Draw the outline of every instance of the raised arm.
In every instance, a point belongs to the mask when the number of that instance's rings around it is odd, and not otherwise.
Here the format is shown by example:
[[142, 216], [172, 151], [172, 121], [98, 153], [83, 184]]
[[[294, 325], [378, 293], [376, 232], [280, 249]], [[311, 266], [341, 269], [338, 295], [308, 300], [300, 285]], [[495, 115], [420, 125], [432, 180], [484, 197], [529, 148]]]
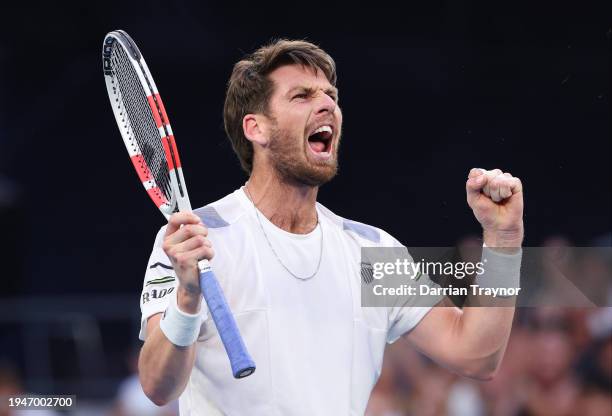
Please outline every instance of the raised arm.
[[[141, 384], [146, 395], [157, 405], [163, 405], [177, 398], [185, 388], [194, 365], [196, 348], [195, 344], [201, 323], [201, 294], [199, 280], [198, 260], [211, 259], [214, 254], [210, 241], [206, 238], [208, 231], [195, 214], [182, 212], [170, 217], [163, 243], [163, 249], [171, 261], [178, 278], [178, 285], [175, 298], [171, 299], [170, 304], [164, 315], [160, 313], [152, 316], [148, 319], [146, 329], [147, 336], [141, 352], [138, 365]], [[165, 324], [159, 325], [163, 316]]]
[[[406, 337], [416, 347], [434, 360], [460, 374], [479, 379], [490, 379], [494, 374], [502, 359], [510, 333], [514, 314], [515, 298], [499, 299], [494, 300], [488, 296], [481, 296], [470, 291], [467, 300], [467, 306], [462, 309], [456, 308], [446, 299], [439, 305], [433, 308]], [[483, 227], [483, 237], [486, 247], [483, 256], [487, 256], [484, 278], [494, 280], [501, 286], [511, 287], [517, 284], [521, 258], [521, 246], [523, 238], [523, 206], [522, 185], [519, 179], [497, 169], [490, 171], [472, 169], [466, 182], [467, 200], [477, 219]]]

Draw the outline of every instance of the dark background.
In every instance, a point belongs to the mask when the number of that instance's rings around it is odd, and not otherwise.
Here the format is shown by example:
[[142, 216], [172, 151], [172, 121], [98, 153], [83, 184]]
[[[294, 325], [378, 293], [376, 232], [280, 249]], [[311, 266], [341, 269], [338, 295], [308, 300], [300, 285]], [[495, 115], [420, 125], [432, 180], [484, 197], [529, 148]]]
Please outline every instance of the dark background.
[[234, 62], [274, 37], [306, 38], [320, 45], [335, 58], [339, 73], [340, 102], [345, 117], [339, 176], [320, 190], [320, 201], [340, 215], [384, 228], [408, 246], [446, 246], [480, 230], [466, 203], [464, 185], [470, 167], [501, 168], [524, 180], [526, 245], [536, 246], [550, 235], [563, 234], [577, 245], [590, 245], [594, 239], [610, 231], [610, 3], [557, 1], [513, 3], [430, 1], [412, 5], [372, 3], [367, 7], [306, 2], [277, 4], [254, 2], [154, 2], [146, 3], [83, 2], [78, 4], [47, 3], [38, 7], [27, 1], [3, 7], [0, 47], [0, 217], [2, 241], [3, 295], [132, 293], [136, 307], [146, 262], [157, 230], [165, 222], [143, 191], [128, 159], [110, 108], [101, 69], [101, 43], [107, 31], [123, 28], [136, 40], [150, 67], [166, 104], [181, 153], [193, 206], [205, 205], [231, 192], [246, 181], [222, 128], [223, 93]]

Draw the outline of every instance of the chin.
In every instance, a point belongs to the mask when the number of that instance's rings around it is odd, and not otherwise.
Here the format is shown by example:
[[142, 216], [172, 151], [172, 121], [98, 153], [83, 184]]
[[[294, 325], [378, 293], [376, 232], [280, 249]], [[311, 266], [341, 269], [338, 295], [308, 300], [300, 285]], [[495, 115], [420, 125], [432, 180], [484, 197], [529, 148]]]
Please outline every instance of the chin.
[[277, 139], [271, 141], [270, 152], [270, 161], [282, 180], [295, 185], [318, 187], [328, 182], [336, 176], [338, 169], [337, 150], [332, 147], [331, 141], [329, 141], [324, 148], [317, 152], [312, 148], [308, 142], [304, 143], [303, 147], [293, 146], [287, 144], [283, 145], [283, 141]]
[[336, 160], [330, 160], [325, 163], [317, 163], [307, 159], [300, 163], [293, 162], [289, 163], [277, 163], [276, 167], [281, 177], [286, 180], [292, 183], [309, 186], [318, 187], [330, 181], [336, 176], [338, 169], [338, 165]]

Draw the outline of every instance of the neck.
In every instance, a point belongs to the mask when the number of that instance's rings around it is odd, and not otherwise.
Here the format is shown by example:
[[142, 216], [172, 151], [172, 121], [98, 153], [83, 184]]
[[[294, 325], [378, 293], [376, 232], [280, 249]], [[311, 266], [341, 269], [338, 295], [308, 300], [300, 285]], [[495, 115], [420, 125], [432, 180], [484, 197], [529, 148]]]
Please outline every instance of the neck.
[[310, 232], [317, 226], [318, 218], [316, 211], [316, 199], [318, 191], [318, 187], [289, 183], [279, 178], [277, 174], [260, 174], [254, 170], [245, 186], [248, 195], [258, 210], [275, 225], [285, 231], [297, 234], [305, 234]]

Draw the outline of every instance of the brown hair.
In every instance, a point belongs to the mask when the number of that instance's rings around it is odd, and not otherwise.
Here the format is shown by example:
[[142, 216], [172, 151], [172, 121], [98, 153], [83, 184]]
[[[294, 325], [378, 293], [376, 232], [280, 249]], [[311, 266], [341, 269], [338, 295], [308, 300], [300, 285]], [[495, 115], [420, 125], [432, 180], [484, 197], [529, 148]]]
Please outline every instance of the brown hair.
[[247, 173], [251, 173], [253, 161], [253, 148], [251, 142], [245, 137], [242, 125], [244, 116], [250, 113], [257, 113], [268, 114], [269, 99], [273, 91], [273, 83], [268, 77], [269, 73], [281, 66], [291, 64], [298, 64], [322, 71], [332, 85], [336, 85], [336, 72], [334, 60], [324, 51], [317, 46], [307, 41], [279, 39], [261, 47], [235, 64], [228, 83], [224, 108], [224, 126], [233, 148], [239, 159], [242, 167]]

